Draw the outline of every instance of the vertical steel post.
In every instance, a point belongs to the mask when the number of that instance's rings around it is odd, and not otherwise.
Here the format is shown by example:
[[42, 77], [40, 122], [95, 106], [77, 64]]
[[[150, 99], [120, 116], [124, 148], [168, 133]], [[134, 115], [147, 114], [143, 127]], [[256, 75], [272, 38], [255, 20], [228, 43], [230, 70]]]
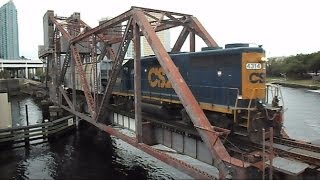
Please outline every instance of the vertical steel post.
[[46, 84], [45, 82], [45, 87], [48, 89], [49, 88], [48, 85], [49, 69], [49, 59], [52, 60], [52, 54], [49, 54], [46, 58], [46, 75], [45, 80]]
[[27, 126], [24, 130], [24, 135], [26, 136], [24, 140], [25, 140], [25, 145], [28, 146], [29, 146], [29, 136], [28, 138], [29, 134], [29, 129], [28, 128], [29, 124], [28, 111], [28, 107], [29, 106], [25, 105], [26, 119]]
[[[77, 111], [76, 110], [76, 83], [75, 68], [75, 62], [76, 61], [72, 60], [70, 62], [71, 69], [72, 89], [72, 98], [73, 110]], [[78, 126], [78, 116], [75, 116], [74, 122], [75, 121], [77, 128]], [[72, 54], [70, 54], [71, 58], [74, 58]]]
[[265, 130], [263, 127], [262, 132], [262, 141], [263, 145], [262, 143], [263, 148], [262, 163], [262, 168], [263, 172], [262, 176], [262, 180], [265, 180]]
[[[139, 26], [138, 26], [135, 21], [133, 26], [134, 46], [134, 52], [135, 50], [134, 59], [134, 90], [135, 100], [134, 98], [135, 104], [135, 111], [136, 129], [136, 135], [138, 142], [142, 142], [142, 126], [141, 107], [141, 58], [140, 43]], [[131, 24], [127, 25], [130, 26], [130, 25]]]
[[27, 126], [29, 126], [29, 122], [28, 113], [28, 107], [29, 106], [25, 105], [26, 119]]
[[190, 38], [190, 52], [195, 52], [195, 33], [191, 31], [190, 32], [190, 36], [189, 34]]
[[269, 180], [272, 180], [273, 178], [273, 127], [270, 127], [270, 160], [269, 175]]
[[94, 112], [93, 119], [95, 119], [97, 114], [97, 93], [98, 95], [97, 88], [97, 60], [96, 39], [96, 35], [93, 35], [92, 40], [92, 45], [91, 58], [92, 64], [93, 80], [93, 85], [91, 87], [91, 91], [93, 91], [93, 98], [94, 104], [93, 109], [94, 107]]

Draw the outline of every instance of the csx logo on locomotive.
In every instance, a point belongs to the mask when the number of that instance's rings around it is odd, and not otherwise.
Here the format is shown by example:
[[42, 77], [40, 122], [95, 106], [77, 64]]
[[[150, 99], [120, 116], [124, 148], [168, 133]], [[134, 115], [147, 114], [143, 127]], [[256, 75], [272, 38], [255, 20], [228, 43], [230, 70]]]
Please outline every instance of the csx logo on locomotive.
[[252, 73], [249, 75], [249, 79], [251, 83], [265, 83], [265, 73]]
[[[255, 84], [256, 83], [265, 83], [265, 79], [266, 77], [265, 73], [256, 72], [252, 72], [249, 76], [249, 80], [250, 82]], [[259, 70], [263, 68], [261, 63], [247, 63], [246, 65], [246, 69], [250, 71], [253, 70]]]
[[168, 88], [172, 88], [172, 86], [168, 79], [167, 78], [164, 71], [162, 67], [154, 67], [150, 69], [148, 73], [148, 80], [149, 84], [151, 87]]

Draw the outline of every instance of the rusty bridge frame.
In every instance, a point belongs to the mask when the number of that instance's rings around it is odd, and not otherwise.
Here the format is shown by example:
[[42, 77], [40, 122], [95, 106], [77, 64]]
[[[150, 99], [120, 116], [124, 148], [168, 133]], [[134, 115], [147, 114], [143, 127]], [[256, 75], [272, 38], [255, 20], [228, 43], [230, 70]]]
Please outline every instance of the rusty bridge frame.
[[[187, 14], [137, 7], [132, 7], [131, 9], [118, 16], [107, 21], [94, 28], [90, 27], [80, 19], [55, 16], [49, 12], [49, 20], [54, 26], [54, 47], [49, 51], [39, 56], [48, 60], [48, 68], [55, 72], [49, 72], [53, 77], [50, 85], [50, 91], [51, 99], [64, 109], [74, 114], [78, 117], [89, 122], [104, 131], [116, 136], [132, 145], [177, 168], [196, 178], [207, 178], [211, 176], [196, 168], [195, 168], [156, 150], [147, 145], [142, 142], [141, 88], [141, 62], [140, 36], [144, 36], [149, 44], [172, 85], [175, 91], [202, 139], [208, 148], [214, 160], [214, 166], [218, 168], [221, 178], [225, 178], [230, 175], [229, 166], [239, 168], [243, 168], [249, 164], [230, 156], [215, 130], [208, 120], [193, 94], [158, 37], [156, 33], [157, 32], [180, 26], [183, 27], [181, 32], [174, 45], [172, 52], [179, 52], [188, 36], [190, 40], [190, 52], [195, 52], [195, 35], [199, 36], [206, 44], [209, 47], [217, 47], [218, 45], [201, 24], [196, 17]], [[109, 100], [123, 61], [129, 45], [132, 40], [134, 43], [134, 85], [136, 132], [136, 138], [131, 138], [106, 125], [102, 122], [106, 117], [106, 109], [109, 104]], [[90, 86], [86, 77], [83, 65], [83, 60], [79, 48], [84, 42], [87, 43], [93, 65], [93, 73], [97, 74], [97, 62], [101, 61], [105, 56], [113, 60], [113, 68], [105, 90], [103, 96], [102, 100], [97, 100], [98, 86], [96, 75], [94, 79], [94, 83]], [[76, 111], [75, 71], [79, 74], [84, 94], [90, 113], [89, 115]], [[66, 70], [69, 65], [72, 73], [71, 78], [73, 83], [72, 100], [67, 96], [63, 86]], [[65, 53], [61, 51], [61, 45], [59, 40], [63, 38], [68, 42], [68, 49]], [[97, 47], [98, 43], [103, 44], [103, 49], [98, 52]], [[61, 54], [65, 54], [63, 64], [61, 64]], [[68, 106], [62, 105], [62, 96], [66, 102]]]

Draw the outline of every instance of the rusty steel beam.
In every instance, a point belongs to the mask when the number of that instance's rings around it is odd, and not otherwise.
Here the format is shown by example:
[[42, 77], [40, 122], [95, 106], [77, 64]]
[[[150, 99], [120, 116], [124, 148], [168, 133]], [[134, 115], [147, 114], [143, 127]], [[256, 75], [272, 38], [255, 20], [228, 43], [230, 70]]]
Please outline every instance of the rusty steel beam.
[[63, 84], [65, 76], [67, 69], [68, 66], [71, 58], [70, 50], [68, 47], [68, 50], [66, 54], [65, 55], [64, 61], [62, 67], [60, 75], [60, 78], [59, 85]]
[[190, 52], [195, 52], [195, 36], [194, 32], [191, 31], [189, 35], [190, 41]]
[[147, 8], [135, 6], [132, 6], [131, 9], [140, 9], [145, 12], [151, 12], [158, 13], [162, 14], [160, 13], [165, 13], [167, 16], [167, 14], [179, 16], [190, 16], [192, 15], [182, 13], [167, 11], [160, 10], [156, 9]]
[[158, 26], [154, 29], [156, 33], [157, 32], [165, 30], [176, 27], [183, 25], [179, 23], [164, 23], [166, 24], [162, 24]]
[[[93, 81], [93, 89], [91, 85], [91, 90], [93, 93], [94, 107], [94, 111], [96, 112], [98, 93], [98, 84], [97, 75], [98, 77], [97, 70], [97, 46], [96, 37], [97, 36], [93, 35], [92, 40], [92, 44], [91, 61], [92, 65]], [[96, 115], [96, 114], [97, 113], [93, 114]], [[93, 118], [95, 118], [94, 116]]]
[[80, 118], [89, 122], [92, 122], [93, 121], [92, 117], [88, 116], [83, 113], [77, 111], [66, 106], [59, 104], [57, 104], [58, 106], [71, 113], [75, 115]]
[[89, 30], [84, 33], [77, 36], [71, 40], [71, 43], [76, 43], [86, 38], [87, 38], [93, 34], [97, 34], [113, 26], [123, 22], [129, 20], [132, 14], [132, 11], [130, 10], [122, 14], [96, 27]]
[[[163, 31], [169, 29], [183, 25], [180, 23], [171, 23], [173, 22], [170, 23], [162, 24], [158, 26], [155, 28], [155, 32]], [[113, 37], [115, 38], [107, 39], [106, 38], [106, 43], [110, 45], [112, 44], [119, 43], [122, 41], [122, 36], [121, 38], [119, 37]], [[140, 36], [143, 36], [142, 32], [140, 32]]]
[[156, 21], [160, 20], [159, 19], [159, 18], [154, 16], [148, 12], [144, 12], [146, 16], [147, 16], [155, 20]]
[[201, 37], [208, 47], [218, 47], [218, 45], [206, 30], [198, 20], [196, 17], [192, 17], [191, 20], [191, 24], [192, 28], [194, 28], [195, 33], [200, 37]]
[[188, 22], [189, 20], [190, 22], [190, 16], [183, 16], [179, 18], [177, 18], [170, 14], [166, 14], [168, 18], [169, 16], [170, 20], [177, 22], [184, 23]]
[[141, 112], [142, 114], [141, 105], [141, 51], [140, 42], [139, 27], [135, 22], [133, 25], [133, 34], [134, 40], [133, 38], [134, 45], [134, 49], [135, 53], [134, 56], [134, 98], [135, 108], [136, 136], [138, 142], [141, 143], [142, 141], [142, 117]]
[[115, 60], [116, 58], [116, 56], [113, 50], [109, 45], [108, 48], [109, 57], [111, 60]]
[[68, 105], [71, 109], [73, 108], [73, 104], [70, 99], [65, 92], [62, 86], [59, 86], [59, 89], [61, 93], [65, 99]]
[[[204, 128], [202, 129], [196, 128], [202, 139], [209, 149], [214, 160], [214, 165], [218, 168], [222, 178], [226, 178], [230, 176], [229, 171], [226, 165], [224, 164], [223, 159], [231, 159], [231, 158], [218, 136], [213, 129], [211, 125], [188, 86], [181, 75], [179, 71], [173, 62], [171, 58], [163, 46], [159, 38], [148, 21], [141, 9], [134, 9], [133, 17], [139, 26], [143, 33], [149, 44], [153, 50], [161, 66], [165, 72], [180, 100], [187, 112], [194, 125]], [[203, 130], [208, 129], [209, 131]]]
[[171, 51], [172, 52], [180, 52], [181, 48], [183, 45], [185, 41], [189, 34], [189, 31], [187, 27], [184, 27], [181, 32], [178, 38]]
[[55, 18], [54, 16], [51, 16], [49, 17], [53, 24], [55, 24], [58, 29], [62, 34], [64, 38], [66, 38], [67, 41], [69, 41], [73, 38], [71, 36], [63, 27]]
[[[132, 15], [132, 9], [136, 8], [134, 7], [131, 8], [131, 9], [120, 15], [96, 27], [91, 29], [89, 27], [89, 30], [75, 37], [71, 40], [71, 44], [74, 43], [76, 43], [86, 38], [87, 38], [93, 34], [98, 34], [107, 29], [113, 27], [113, 26], [125, 21], [127, 21]], [[159, 10], [146, 8], [140, 8], [147, 12], [152, 12], [166, 14], [164, 15], [170, 16], [174, 15], [179, 16], [191, 16], [191, 15], [173, 12]], [[179, 21], [180, 24], [177, 24], [178, 22], [175, 22], [175, 24], [170, 24], [158, 25], [160, 26], [156, 28], [156, 31], [160, 31], [172, 28], [172, 27], [176, 27], [182, 24], [181, 23], [181, 21]], [[119, 39], [119, 38], [114, 40], [109, 44], [117, 43]], [[88, 28], [89, 26], [87, 25], [83, 22]]]
[[[76, 78], [75, 73], [75, 63], [76, 62], [72, 61], [70, 63], [71, 76], [72, 88], [72, 101], [73, 105], [72, 109], [75, 110], [76, 110], [76, 80], [75, 76]], [[70, 55], [71, 57], [71, 54]]]
[[87, 82], [87, 77], [86, 79], [85, 73], [83, 67], [82, 61], [81, 60], [80, 55], [76, 46], [72, 45], [71, 46], [71, 51], [73, 55], [73, 59], [74, 59], [76, 65], [77, 71], [78, 72], [80, 76], [80, 80], [84, 91], [85, 97], [89, 108], [90, 114], [93, 116], [91, 117], [95, 117], [96, 112], [95, 111], [94, 104], [94, 100], [91, 93], [89, 86]]
[[[99, 39], [103, 42], [107, 42], [108, 44], [112, 44], [117, 43], [122, 41], [122, 36], [120, 35], [107, 35], [99, 34], [95, 33]], [[91, 27], [83, 21], [81, 19], [80, 22], [86, 26], [88, 30], [90, 30], [93, 28]], [[87, 32], [82, 32], [85, 33]]]
[[111, 96], [112, 92], [114, 86], [119, 73], [122, 66], [122, 64], [125, 54], [127, 51], [129, 44], [132, 39], [133, 34], [132, 25], [132, 19], [130, 16], [123, 39], [119, 47], [116, 58], [114, 62], [111, 74], [106, 86], [106, 89], [103, 96], [102, 101], [100, 105], [96, 120], [97, 121], [104, 119], [106, 112], [105, 110], [109, 103], [109, 100]]
[[[90, 112], [90, 113], [93, 117], [96, 114], [94, 106], [94, 100], [90, 91], [90, 90], [87, 79], [84, 72], [82, 63], [79, 52], [75, 45], [71, 44], [70, 49], [71, 47], [71, 52], [73, 56], [73, 58], [76, 64], [77, 71], [79, 72], [81, 83], [83, 87], [85, 96]], [[54, 16], [51, 16], [49, 17], [53, 24], [55, 24], [56, 28], [60, 31], [65, 39], [70, 43], [70, 41], [72, 38], [72, 37], [55, 18]]]

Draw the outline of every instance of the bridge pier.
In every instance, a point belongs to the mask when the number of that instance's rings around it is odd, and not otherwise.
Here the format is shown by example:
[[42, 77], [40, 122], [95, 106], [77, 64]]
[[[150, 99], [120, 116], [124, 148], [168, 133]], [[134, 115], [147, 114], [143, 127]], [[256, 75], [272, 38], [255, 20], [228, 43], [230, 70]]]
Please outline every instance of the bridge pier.
[[28, 73], [29, 75], [28, 71], [28, 67], [25, 67], [25, 78], [28, 79], [29, 79]]

